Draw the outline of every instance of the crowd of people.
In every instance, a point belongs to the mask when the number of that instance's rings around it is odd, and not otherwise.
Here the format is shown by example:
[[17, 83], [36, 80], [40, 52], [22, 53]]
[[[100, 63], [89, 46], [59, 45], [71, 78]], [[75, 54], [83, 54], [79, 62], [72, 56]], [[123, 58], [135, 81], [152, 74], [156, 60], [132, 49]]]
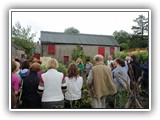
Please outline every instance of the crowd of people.
[[[85, 64], [83, 64], [82, 59], [78, 58], [75, 63], [69, 63], [67, 70], [67, 76], [57, 70], [59, 65], [58, 66], [58, 61], [54, 58], [49, 59], [47, 65], [47, 70], [45, 73], [41, 68], [41, 61], [34, 58], [29, 60], [25, 59], [21, 62], [18, 59], [12, 60], [12, 67], [11, 104], [11, 108], [36, 109], [49, 109], [60, 108], [58, 109], [67, 108], [73, 108], [72, 105], [76, 103], [81, 103], [82, 99], [82, 92], [83, 84], [87, 84], [90, 98], [91, 98], [91, 108], [125, 108], [127, 96], [128, 92], [127, 91], [133, 79], [128, 70], [132, 69], [134, 76], [134, 78], [137, 82], [139, 79], [144, 87], [148, 87], [148, 60], [141, 66], [137, 61], [135, 55], [128, 57], [124, 60], [117, 58], [113, 60], [111, 56], [108, 56], [107, 66], [104, 62], [104, 57], [98, 54], [94, 56], [94, 63], [90, 63], [90, 59], [86, 59]], [[88, 79], [85, 81], [84, 83], [84, 79]], [[83, 77], [85, 73], [85, 78]]]

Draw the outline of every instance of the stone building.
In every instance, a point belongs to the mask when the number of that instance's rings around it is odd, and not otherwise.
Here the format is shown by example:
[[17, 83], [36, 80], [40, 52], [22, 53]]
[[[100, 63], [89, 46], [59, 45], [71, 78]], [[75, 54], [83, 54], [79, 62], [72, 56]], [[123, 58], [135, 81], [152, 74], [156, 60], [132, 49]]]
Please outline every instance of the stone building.
[[25, 51], [22, 47], [18, 46], [12, 42], [12, 59], [19, 58], [17, 59], [21, 59], [25, 54]]
[[68, 62], [72, 60], [72, 55], [73, 49], [76, 49], [79, 44], [82, 48], [85, 55], [91, 57], [95, 56], [96, 54], [100, 54], [106, 57], [109, 55], [111, 55], [120, 50], [119, 44], [118, 43], [114, 38], [113, 36], [107, 35], [101, 35], [85, 34], [81, 34], [65, 33], [55, 32], [41, 31], [40, 41], [41, 43], [41, 56], [45, 56], [46, 57], [50, 56], [55, 58], [59, 61], [64, 62]]

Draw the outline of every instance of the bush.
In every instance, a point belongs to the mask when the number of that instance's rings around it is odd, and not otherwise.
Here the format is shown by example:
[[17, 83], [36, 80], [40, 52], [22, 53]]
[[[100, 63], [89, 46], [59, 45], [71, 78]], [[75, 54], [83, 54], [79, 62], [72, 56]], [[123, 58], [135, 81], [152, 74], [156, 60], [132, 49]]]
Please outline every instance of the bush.
[[66, 76], [67, 74], [67, 69], [66, 65], [65, 65], [61, 63], [59, 63], [58, 71], [61, 72]]
[[137, 58], [137, 61], [142, 64], [143, 63], [148, 59], [148, 52], [146, 51], [142, 52], [141, 53], [138, 49], [137, 52], [132, 53], [124, 52], [120, 52], [116, 53], [113, 55], [113, 59], [118, 58], [125, 59], [127, 55], [128, 56], [132, 56], [130, 55], [135, 54]]
[[128, 44], [124, 43], [123, 43], [121, 44], [120, 45], [120, 49], [121, 51], [126, 50], [130, 49], [129, 48]]

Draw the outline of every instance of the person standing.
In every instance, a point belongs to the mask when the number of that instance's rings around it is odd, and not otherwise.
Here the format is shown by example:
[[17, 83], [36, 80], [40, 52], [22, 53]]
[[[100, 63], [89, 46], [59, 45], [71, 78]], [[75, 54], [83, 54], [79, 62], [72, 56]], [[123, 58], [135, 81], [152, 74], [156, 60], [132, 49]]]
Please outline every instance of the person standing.
[[12, 85], [14, 89], [15, 93], [15, 95], [18, 95], [19, 91], [19, 86], [21, 81], [17, 74], [17, 69], [18, 71], [17, 67], [18, 67], [15, 61], [12, 61]]
[[[127, 89], [130, 89], [126, 87], [130, 87], [130, 79], [125, 68], [124, 69], [125, 63], [123, 60], [117, 58], [117, 59], [114, 60], [114, 63], [116, 68], [112, 71], [114, 82], [117, 88], [117, 92], [115, 96], [116, 102], [116, 104], [114, 106], [117, 108], [125, 108], [125, 106], [127, 102], [126, 100], [128, 99], [127, 96], [128, 98], [127, 93]], [[126, 81], [126, 82], [124, 81], [125, 79]], [[128, 85], [126, 83], [127, 81]], [[124, 80], [121, 79], [123, 78]]]
[[62, 89], [65, 85], [64, 77], [63, 73], [57, 71], [58, 67], [58, 63], [56, 59], [52, 58], [48, 60], [47, 67], [48, 71], [47, 72], [42, 74], [41, 77], [40, 82], [38, 88], [39, 90], [42, 94], [42, 108], [46, 109], [63, 108], [64, 108], [64, 97]]
[[111, 56], [108, 56], [107, 64], [112, 70], [113, 66], [112, 68], [113, 64], [113, 61]]
[[18, 72], [20, 73], [18, 73], [21, 78], [22, 80], [23, 78], [23, 77], [27, 76], [29, 73], [30, 72], [29, 67], [29, 62], [30, 61], [26, 60], [22, 62], [21, 70]]
[[22, 100], [22, 108], [41, 108], [41, 95], [37, 92], [38, 90], [38, 86], [40, 81], [40, 77], [39, 79], [37, 74], [40, 69], [40, 65], [38, 63], [34, 63], [30, 66], [30, 70], [29, 75], [25, 76], [23, 76], [23, 85]]
[[92, 108], [106, 108], [106, 102], [105, 104], [106, 98], [107, 96], [115, 94], [117, 92], [115, 84], [114, 84], [111, 72], [111, 70], [108, 66], [104, 65], [104, 60], [103, 56], [98, 54], [94, 58], [95, 65], [90, 72], [88, 78], [88, 82], [87, 82], [89, 90], [90, 90], [92, 104]]
[[93, 64], [91, 63], [89, 58], [87, 58], [86, 61], [85, 69], [86, 75], [87, 78], [88, 76], [90, 71], [93, 66]]
[[[136, 55], [131, 55], [130, 59], [130, 63], [129, 64], [131, 65], [133, 72], [135, 80], [138, 81], [139, 79], [142, 75], [142, 69], [139, 63], [138, 63]], [[130, 76], [130, 78], [131, 78], [131, 77]]]
[[68, 76], [66, 77], [65, 78], [66, 83], [67, 87], [67, 90], [65, 94], [65, 108], [72, 108], [77, 107], [75, 108], [80, 108], [81, 100], [81, 91], [83, 84], [83, 79], [82, 77], [78, 75], [78, 69], [76, 65], [77, 64], [71, 63], [68, 67], [67, 74], [68, 72]]
[[76, 60], [76, 64], [79, 70], [79, 75], [82, 76], [84, 71], [84, 65], [81, 58], [79, 58]]

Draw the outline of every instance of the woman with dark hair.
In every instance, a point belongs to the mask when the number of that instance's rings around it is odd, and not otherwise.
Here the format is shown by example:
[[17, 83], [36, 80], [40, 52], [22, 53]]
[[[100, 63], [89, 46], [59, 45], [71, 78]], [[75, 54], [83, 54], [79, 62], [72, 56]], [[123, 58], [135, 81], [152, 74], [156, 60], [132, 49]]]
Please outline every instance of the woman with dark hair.
[[29, 69], [29, 62], [30, 61], [26, 60], [22, 62], [21, 69], [19, 72], [19, 76], [23, 79], [23, 77], [27, 76], [28, 75], [30, 70]]
[[[44, 72], [41, 68], [40, 71], [38, 73], [38, 77], [41, 78], [41, 76]], [[33, 63], [39, 63], [41, 66], [42, 62], [39, 60], [37, 59], [32, 62]]]
[[[129, 88], [130, 86], [130, 79], [125, 68], [124, 69], [125, 63], [123, 60], [117, 58], [117, 59], [114, 60], [114, 63], [116, 68], [112, 71], [114, 82], [117, 88], [117, 92], [115, 96], [116, 102], [117, 103], [113, 106], [116, 106], [116, 108], [125, 108], [125, 106], [127, 102], [126, 99], [127, 101], [127, 91], [126, 91], [128, 86]], [[126, 81], [126, 82], [124, 81], [125, 79]], [[127, 81], [128, 85], [126, 83]], [[122, 79], [123, 77], [123, 81]]]
[[130, 64], [132, 68], [134, 75], [135, 80], [138, 81], [139, 77], [142, 76], [142, 69], [139, 63], [138, 63], [136, 55], [131, 55], [130, 60]]
[[69, 77], [65, 77], [66, 84], [67, 86], [67, 90], [65, 94], [65, 107], [68, 108], [80, 107], [81, 99], [81, 91], [83, 84], [83, 79], [82, 77], [77, 74], [79, 74], [77, 65], [73, 63], [71, 63], [68, 67], [68, 72], [67, 70], [68, 76]]
[[40, 77], [39, 79], [37, 73], [38, 73], [40, 69], [40, 65], [38, 63], [34, 63], [30, 66], [30, 70], [29, 75], [24, 77], [23, 80], [23, 86], [22, 101], [23, 101], [22, 103], [22, 107], [25, 108], [41, 108], [41, 97], [39, 93], [37, 93], [38, 89], [39, 81], [40, 83]]

